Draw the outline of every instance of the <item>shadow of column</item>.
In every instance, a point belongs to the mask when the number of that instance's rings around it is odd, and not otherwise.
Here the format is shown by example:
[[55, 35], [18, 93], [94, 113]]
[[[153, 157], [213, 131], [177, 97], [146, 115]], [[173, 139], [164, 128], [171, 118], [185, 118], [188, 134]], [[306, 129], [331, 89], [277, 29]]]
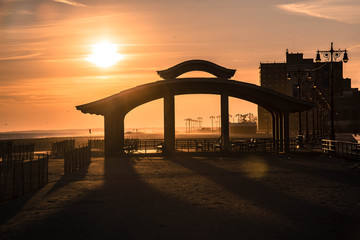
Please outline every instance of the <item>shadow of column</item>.
[[[33, 219], [15, 232], [4, 234], [0, 239], [46, 239], [182, 239], [296, 239], [335, 239], [342, 234], [341, 229], [338, 224], [342, 221], [341, 225], [348, 223], [349, 218], [345, 215], [340, 215], [323, 206], [317, 205], [280, 192], [245, 176], [212, 165], [194, 158], [156, 157], [150, 160], [155, 162], [159, 159], [168, 161], [174, 168], [178, 167], [190, 169], [194, 174], [198, 174], [218, 184], [226, 190], [261, 207], [283, 216], [287, 219], [292, 227], [280, 222], [270, 222], [260, 218], [249, 217], [249, 215], [234, 214], [208, 209], [201, 205], [185, 201], [158, 189], [146, 182], [143, 178], [156, 178], [160, 179], [167, 176], [157, 174], [156, 170], [139, 174], [136, 170], [136, 165], [141, 163], [147, 158], [124, 157], [120, 158], [107, 158], [104, 162], [104, 174], [99, 174], [92, 172], [91, 167], [86, 177], [86, 185], [93, 181], [103, 180], [102, 187], [82, 194], [79, 198], [75, 198], [63, 205], [59, 206], [59, 210], [43, 219]], [[171, 185], [171, 173], [168, 181]], [[169, 168], [170, 172], [175, 169]]]

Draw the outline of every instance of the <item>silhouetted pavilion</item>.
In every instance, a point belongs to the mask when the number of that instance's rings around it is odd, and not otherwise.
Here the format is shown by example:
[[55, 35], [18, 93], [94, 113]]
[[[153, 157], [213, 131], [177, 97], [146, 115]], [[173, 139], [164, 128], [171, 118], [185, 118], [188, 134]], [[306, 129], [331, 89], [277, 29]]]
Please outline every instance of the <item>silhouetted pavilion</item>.
[[[104, 116], [105, 120], [105, 152], [106, 156], [123, 153], [124, 143], [124, 119], [127, 113], [133, 109], [143, 104], [157, 99], [164, 98], [164, 149], [166, 153], [171, 153], [175, 152], [175, 122], [174, 95], [191, 94], [214, 94], [221, 95], [221, 133], [224, 152], [230, 150], [229, 129], [229, 97], [233, 97], [245, 100], [260, 105], [269, 111], [272, 117], [273, 139], [279, 142], [279, 151], [289, 151], [289, 113], [303, 111], [313, 108], [312, 102], [302, 101], [297, 99], [266, 88], [251, 84], [230, 79], [234, 75], [236, 70], [225, 68], [211, 62], [202, 60], [189, 60], [162, 71], [158, 71], [159, 76], [163, 78], [163, 80], [141, 85], [121, 92], [100, 100], [75, 107], [82, 112]], [[181, 75], [191, 71], [203, 71], [211, 74], [215, 76], [214, 78], [177, 78]]]

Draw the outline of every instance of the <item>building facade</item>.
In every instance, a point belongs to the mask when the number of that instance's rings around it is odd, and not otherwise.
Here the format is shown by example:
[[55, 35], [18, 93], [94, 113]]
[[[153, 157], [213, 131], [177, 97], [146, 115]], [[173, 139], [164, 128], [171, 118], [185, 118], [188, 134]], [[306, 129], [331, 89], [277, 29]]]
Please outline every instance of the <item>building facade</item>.
[[[286, 61], [282, 63], [260, 63], [260, 85], [287, 95], [295, 97], [300, 99], [314, 102], [316, 107], [309, 111], [302, 112], [300, 117], [298, 112], [290, 115], [290, 133], [293, 138], [299, 134], [304, 135], [309, 138], [327, 136], [329, 131], [330, 119], [330, 70], [331, 64], [328, 62], [316, 62], [312, 59], [304, 59], [303, 53], [290, 53], [286, 50]], [[333, 62], [333, 76], [335, 107], [335, 132], [352, 132], [359, 126], [360, 116], [359, 108], [356, 103], [360, 100], [359, 90], [351, 88], [351, 79], [343, 79], [343, 62]], [[258, 106], [258, 132], [270, 132], [271, 126], [271, 115], [264, 109]]]
[[343, 91], [341, 95], [337, 95], [334, 99], [335, 105], [335, 124], [337, 132], [348, 132], [360, 134], [360, 93], [357, 88], [351, 88], [351, 79], [348, 78], [344, 79]]

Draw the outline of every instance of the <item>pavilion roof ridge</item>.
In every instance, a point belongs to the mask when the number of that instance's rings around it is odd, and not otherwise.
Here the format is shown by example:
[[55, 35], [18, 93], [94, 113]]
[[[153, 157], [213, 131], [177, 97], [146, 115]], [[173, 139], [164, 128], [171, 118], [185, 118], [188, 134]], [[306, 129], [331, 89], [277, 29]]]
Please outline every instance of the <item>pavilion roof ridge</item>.
[[160, 77], [166, 80], [171, 79], [177, 79], [177, 77], [185, 73], [193, 71], [201, 71], [209, 73], [219, 78], [224, 79], [229, 79], [234, 76], [234, 75], [236, 71], [235, 69], [229, 69], [221, 66], [212, 62], [205, 60], [196, 59], [192, 60], [188, 60], [173, 66], [167, 69], [158, 71], [157, 72]]

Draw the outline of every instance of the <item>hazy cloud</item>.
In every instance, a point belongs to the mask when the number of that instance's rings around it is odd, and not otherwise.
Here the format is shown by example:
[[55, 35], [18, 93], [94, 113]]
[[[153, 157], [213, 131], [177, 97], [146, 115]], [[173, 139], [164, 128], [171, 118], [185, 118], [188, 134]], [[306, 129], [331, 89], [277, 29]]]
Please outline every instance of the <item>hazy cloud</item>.
[[32, 91], [26, 91], [22, 89], [20, 86], [18, 90], [14, 90], [0, 91], [1, 95], [0, 96], [0, 100], [2, 104], [27, 103], [34, 103], [38, 104], [55, 103], [59, 101], [59, 100], [64, 101], [68, 100], [67, 99], [64, 95], [57, 94], [53, 94], [39, 93]]
[[289, 12], [294, 13], [303, 14], [315, 17], [334, 20], [341, 22], [352, 24], [360, 24], [360, 14], [359, 16], [360, 8], [360, 2], [357, 0], [313, 0], [311, 1], [303, 1], [295, 3], [286, 4], [278, 5], [279, 8]]
[[34, 13], [28, 10], [17, 10], [13, 12], [14, 14], [23, 15], [31, 15]]
[[357, 44], [348, 48], [346, 49], [352, 49], [359, 48], [360, 46], [360, 44]]
[[85, 5], [81, 3], [75, 1], [69, 0], [54, 0], [54, 2], [57, 2], [66, 4], [78, 7], [84, 7]]
[[32, 53], [34, 54], [29, 54], [14, 56], [9, 56], [1, 57], [0, 55], [0, 61], [16, 60], [25, 59], [33, 58], [38, 56], [41, 54], [39, 53]]
[[10, 11], [6, 9], [0, 9], [0, 15], [3, 16], [8, 16], [13, 14], [14, 15], [33, 15], [34, 13], [32, 11], [23, 9], [18, 9]]

